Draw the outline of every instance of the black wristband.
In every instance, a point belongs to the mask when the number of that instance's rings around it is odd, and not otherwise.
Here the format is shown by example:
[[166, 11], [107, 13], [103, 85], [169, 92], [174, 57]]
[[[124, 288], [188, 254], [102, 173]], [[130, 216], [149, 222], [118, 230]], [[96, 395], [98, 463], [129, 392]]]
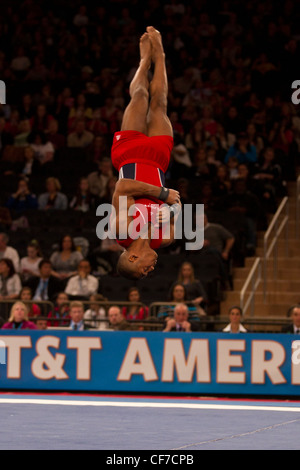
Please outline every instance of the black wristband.
[[158, 198], [159, 199], [164, 202], [168, 199], [169, 193], [169, 189], [164, 187], [162, 187], [161, 190], [160, 194]]

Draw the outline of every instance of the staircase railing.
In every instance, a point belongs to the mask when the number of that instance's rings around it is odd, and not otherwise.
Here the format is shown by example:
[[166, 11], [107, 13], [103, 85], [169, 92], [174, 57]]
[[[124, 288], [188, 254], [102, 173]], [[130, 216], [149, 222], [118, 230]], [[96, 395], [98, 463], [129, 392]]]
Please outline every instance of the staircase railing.
[[273, 253], [273, 279], [277, 279], [278, 263], [278, 243], [279, 237], [285, 228], [285, 253], [288, 257], [288, 231], [289, 209], [289, 201], [288, 197], [284, 197], [276, 212], [273, 217], [271, 222], [267, 230], [264, 235], [264, 247], [263, 262], [264, 284], [264, 299], [266, 302], [267, 284], [267, 274], [268, 262], [272, 253]]
[[[243, 312], [243, 315], [245, 315], [250, 305], [251, 309], [250, 316], [253, 317], [254, 315], [254, 309], [255, 293], [260, 282], [261, 282], [262, 272], [262, 264], [261, 260], [258, 256], [255, 260], [253, 265], [240, 292], [240, 306]], [[250, 285], [250, 291], [247, 300], [245, 300], [246, 294], [249, 288]]]

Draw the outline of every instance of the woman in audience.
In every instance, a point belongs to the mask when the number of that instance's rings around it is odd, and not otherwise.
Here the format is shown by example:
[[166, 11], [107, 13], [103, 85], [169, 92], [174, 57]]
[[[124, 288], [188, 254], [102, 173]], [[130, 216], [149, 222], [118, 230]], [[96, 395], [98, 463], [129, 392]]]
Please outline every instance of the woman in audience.
[[141, 301], [139, 289], [137, 287], [133, 287], [129, 289], [128, 294], [127, 300], [133, 303], [133, 305], [128, 306], [124, 306], [122, 309], [122, 313], [124, 317], [128, 320], [142, 320], [146, 318], [147, 318], [149, 311], [148, 307], [139, 305]]
[[28, 320], [28, 310], [26, 306], [23, 302], [19, 301], [18, 301], [13, 304], [13, 305], [11, 309], [10, 316], [7, 323], [5, 323], [2, 327], [2, 329], [36, 329], [36, 325], [32, 322]]
[[22, 287], [20, 277], [15, 271], [14, 265], [10, 258], [2, 258], [0, 261], [0, 300], [9, 300], [18, 298]]
[[185, 288], [186, 292], [186, 296], [187, 300], [199, 305], [204, 308], [207, 301], [207, 296], [204, 288], [200, 280], [195, 278], [194, 268], [192, 263], [185, 261], [181, 266], [179, 272], [177, 280], [178, 282], [183, 284]]
[[70, 322], [69, 307], [69, 297], [65, 292], [61, 292], [57, 295], [54, 307], [54, 311], [49, 312], [48, 317], [48, 327], [65, 327], [69, 326]]
[[34, 317], [39, 317], [41, 314], [41, 310], [39, 306], [35, 303], [32, 302], [32, 291], [30, 287], [23, 287], [20, 293], [20, 300], [27, 306], [29, 318]]
[[32, 240], [27, 246], [27, 256], [21, 258], [20, 263], [20, 274], [23, 281], [28, 279], [32, 276], [39, 276], [39, 264], [42, 259], [42, 257], [39, 245], [36, 240]]
[[69, 235], [66, 235], [61, 239], [58, 250], [53, 253], [50, 258], [51, 263], [53, 268], [53, 274], [62, 280], [68, 278], [77, 273], [77, 268], [79, 263], [83, 258], [82, 253], [76, 249], [73, 238]]
[[38, 198], [39, 209], [44, 210], [49, 210], [53, 209], [58, 210], [63, 210], [67, 209], [68, 205], [68, 200], [65, 194], [61, 193], [61, 187], [60, 183], [58, 179], [53, 177], [49, 177], [46, 181], [46, 192], [41, 194]]
[[83, 176], [80, 180], [79, 185], [77, 191], [75, 195], [72, 199], [70, 203], [70, 208], [84, 212], [86, 212], [94, 208], [95, 208], [95, 199], [94, 195], [90, 192], [89, 187], [88, 178]]
[[173, 315], [174, 309], [176, 304], [180, 303], [184, 303], [188, 306], [188, 310], [190, 318], [194, 317], [197, 319], [206, 315], [206, 313], [200, 305], [199, 298], [193, 301], [189, 301], [187, 297], [187, 293], [185, 285], [181, 282], [175, 282], [170, 290], [169, 297], [169, 301], [174, 305], [161, 306], [157, 314], [158, 318], [164, 318], [168, 316]]
[[241, 308], [237, 306], [234, 306], [230, 308], [229, 313], [229, 319], [230, 323], [222, 330], [223, 332], [236, 333], [244, 333], [248, 331], [245, 328], [241, 323], [242, 317], [243, 317], [243, 313]]

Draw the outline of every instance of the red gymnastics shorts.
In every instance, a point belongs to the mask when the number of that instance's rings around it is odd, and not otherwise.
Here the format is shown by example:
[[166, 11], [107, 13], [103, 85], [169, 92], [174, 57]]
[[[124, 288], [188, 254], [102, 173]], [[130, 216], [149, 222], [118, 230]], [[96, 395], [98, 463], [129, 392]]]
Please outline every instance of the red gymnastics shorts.
[[[131, 178], [151, 184], [159, 186], [164, 184], [159, 184], [155, 175], [153, 168], [160, 170], [160, 176], [164, 177], [169, 165], [171, 152], [173, 148], [174, 142], [172, 137], [167, 135], [153, 136], [149, 137], [140, 132], [128, 130], [115, 133], [111, 152], [112, 164], [119, 172], [123, 169], [135, 166], [135, 174]], [[129, 177], [124, 174], [119, 176]]]
[[[157, 186], [164, 186], [165, 180], [165, 174], [169, 165], [170, 157], [174, 142], [172, 137], [166, 135], [149, 137], [139, 131], [128, 131], [115, 132], [111, 153], [112, 163], [119, 173], [119, 178], [125, 178], [132, 179]], [[148, 215], [148, 220], [153, 220], [152, 216], [158, 209], [162, 202], [155, 198], [138, 198], [135, 202], [142, 205], [146, 208]], [[159, 248], [161, 244], [163, 236], [163, 231], [161, 227], [156, 229], [155, 234], [149, 246], [154, 249]], [[120, 245], [126, 248], [133, 242], [129, 236], [126, 240], [116, 240]]]

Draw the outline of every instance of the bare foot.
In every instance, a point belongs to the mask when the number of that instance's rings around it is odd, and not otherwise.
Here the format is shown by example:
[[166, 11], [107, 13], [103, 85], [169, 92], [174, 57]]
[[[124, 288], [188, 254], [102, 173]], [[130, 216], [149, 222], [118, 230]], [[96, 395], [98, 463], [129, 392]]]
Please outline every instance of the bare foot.
[[164, 57], [164, 52], [161, 35], [160, 32], [153, 27], [149, 25], [146, 29], [150, 39], [152, 47], [152, 58], [154, 62], [155, 62], [157, 58], [162, 57]]
[[141, 36], [139, 45], [140, 47], [140, 61], [144, 63], [150, 68], [151, 64], [152, 48], [150, 38], [148, 33], [145, 33]]

